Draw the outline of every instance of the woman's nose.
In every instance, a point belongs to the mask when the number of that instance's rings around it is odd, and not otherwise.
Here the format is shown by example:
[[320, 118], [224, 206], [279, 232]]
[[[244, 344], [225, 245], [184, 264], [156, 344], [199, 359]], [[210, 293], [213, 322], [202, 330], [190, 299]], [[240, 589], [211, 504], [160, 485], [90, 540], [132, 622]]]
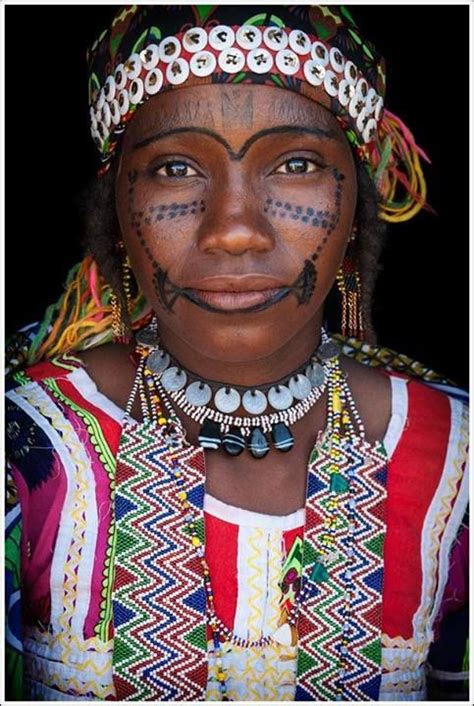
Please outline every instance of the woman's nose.
[[203, 220], [198, 232], [198, 246], [202, 251], [207, 252], [222, 250], [235, 255], [242, 254], [248, 250], [263, 252], [273, 249], [275, 242], [273, 230], [266, 218], [263, 209], [263, 201], [261, 195], [257, 193], [251, 183], [245, 181], [242, 174], [225, 180], [206, 201], [206, 207]]

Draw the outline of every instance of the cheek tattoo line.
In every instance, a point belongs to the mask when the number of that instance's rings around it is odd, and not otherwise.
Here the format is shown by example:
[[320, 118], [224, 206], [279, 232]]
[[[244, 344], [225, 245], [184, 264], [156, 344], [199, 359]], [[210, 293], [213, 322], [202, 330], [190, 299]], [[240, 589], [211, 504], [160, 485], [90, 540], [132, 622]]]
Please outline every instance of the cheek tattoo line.
[[311, 207], [298, 206], [268, 198], [265, 203], [264, 212], [271, 210], [271, 215], [284, 218], [289, 216], [293, 221], [300, 220], [315, 228], [324, 228], [326, 233], [310, 259], [306, 259], [299, 275], [289, 287], [283, 287], [276, 296], [261, 304], [248, 308], [234, 310], [230, 312], [215, 308], [203, 301], [190, 289], [180, 287], [171, 281], [167, 273], [156, 261], [146, 243], [142, 230], [142, 219], [146, 225], [165, 219], [170, 220], [190, 213], [195, 213], [198, 208], [202, 213], [205, 209], [204, 201], [194, 201], [189, 204], [167, 204], [154, 205], [143, 211], [133, 210], [135, 185], [139, 174], [134, 170], [128, 173], [129, 188], [128, 193], [128, 213], [131, 225], [135, 232], [143, 249], [153, 268], [153, 286], [164, 308], [172, 312], [177, 299], [181, 296], [206, 310], [223, 314], [261, 311], [278, 302], [290, 294], [294, 295], [299, 305], [308, 304], [316, 288], [317, 272], [314, 263], [318, 258], [330, 235], [338, 225], [341, 213], [342, 185], [345, 175], [336, 168], [331, 171], [336, 184], [335, 195], [335, 211], [316, 211]]

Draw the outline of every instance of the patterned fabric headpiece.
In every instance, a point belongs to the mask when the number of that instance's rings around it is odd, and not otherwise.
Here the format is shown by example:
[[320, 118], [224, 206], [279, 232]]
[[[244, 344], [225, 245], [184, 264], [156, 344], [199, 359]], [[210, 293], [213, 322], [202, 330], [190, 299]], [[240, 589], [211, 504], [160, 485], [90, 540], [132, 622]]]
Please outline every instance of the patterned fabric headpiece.
[[[321, 104], [333, 113], [343, 129], [356, 157], [365, 165], [383, 198], [379, 216], [388, 221], [407, 220], [426, 205], [426, 188], [418, 156], [430, 161], [401, 120], [384, 108], [385, 88], [385, 61], [371, 42], [363, 38], [351, 14], [345, 6], [263, 6], [256, 12], [247, 5], [161, 5], [124, 7], [116, 15], [110, 28], [103, 32], [88, 52], [91, 133], [105, 163], [100, 173], [107, 170], [128, 122], [138, 107], [152, 96], [162, 91], [194, 85], [229, 83], [258, 83], [295, 91]], [[404, 198], [397, 201], [396, 186], [402, 186]]]

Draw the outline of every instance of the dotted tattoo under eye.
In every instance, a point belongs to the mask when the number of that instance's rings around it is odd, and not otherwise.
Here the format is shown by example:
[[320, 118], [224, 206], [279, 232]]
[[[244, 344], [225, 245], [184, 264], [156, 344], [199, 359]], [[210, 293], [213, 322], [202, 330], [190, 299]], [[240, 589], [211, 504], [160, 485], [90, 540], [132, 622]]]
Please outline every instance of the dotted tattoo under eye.
[[269, 213], [273, 216], [275, 216], [293, 221], [300, 221], [313, 227], [325, 230], [328, 237], [334, 231], [338, 224], [340, 219], [342, 195], [342, 182], [346, 177], [336, 168], [332, 170], [332, 175], [336, 183], [334, 204], [335, 206], [334, 210], [316, 210], [310, 206], [295, 205], [286, 201], [276, 200], [270, 197], [266, 199], [263, 211]]
[[205, 204], [203, 200], [195, 200], [189, 203], [182, 203], [162, 204], [150, 206], [144, 211], [131, 211], [131, 217], [140, 224], [142, 220], [144, 224], [148, 226], [161, 221], [169, 221], [177, 218], [205, 212]]
[[147, 255], [151, 259], [153, 259], [151, 252], [146, 243], [142, 230], [143, 226], [148, 226], [161, 221], [170, 221], [180, 217], [202, 213], [205, 211], [205, 204], [203, 200], [195, 200], [189, 203], [156, 204], [151, 206], [144, 210], [135, 210], [134, 205], [135, 187], [138, 177], [138, 172], [133, 170], [128, 173], [128, 213], [131, 225]]

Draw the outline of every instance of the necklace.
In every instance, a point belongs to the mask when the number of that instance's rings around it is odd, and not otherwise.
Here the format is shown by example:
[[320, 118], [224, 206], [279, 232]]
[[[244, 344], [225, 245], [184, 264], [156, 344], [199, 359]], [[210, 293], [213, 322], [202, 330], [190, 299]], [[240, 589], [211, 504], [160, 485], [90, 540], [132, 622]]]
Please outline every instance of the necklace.
[[[148, 350], [146, 361], [146, 373], [153, 376], [158, 394], [164, 399], [169, 398], [189, 417], [200, 424], [199, 443], [204, 449], [215, 450], [222, 448], [231, 456], [238, 456], [245, 448], [257, 459], [263, 458], [270, 451], [269, 432], [275, 449], [282, 452], [290, 451], [295, 442], [290, 427], [308, 413], [324, 392], [330, 371], [340, 352], [339, 346], [330, 340], [325, 330], [321, 328], [321, 343], [308, 361], [285, 378], [261, 386], [248, 388], [228, 385], [200, 378], [188, 370], [184, 370], [160, 344], [156, 320], [151, 325], [137, 334], [137, 344]], [[235, 416], [231, 414], [241, 406], [249, 413], [245, 416]], [[264, 414], [269, 406], [275, 411]]]
[[[355, 618], [354, 605], [360, 599], [360, 584], [354, 583], [359, 559], [357, 520], [359, 469], [364, 456], [370, 452], [366, 445], [364, 429], [339, 361], [335, 358], [329, 368], [327, 382], [328, 393], [327, 426], [324, 433], [319, 432], [317, 444], [310, 458], [310, 475], [313, 479], [309, 497], [316, 493], [323, 496], [318, 508], [321, 519], [316, 526], [308, 525], [305, 542], [310, 543], [310, 550], [302, 564], [300, 585], [284, 624], [273, 633], [253, 640], [243, 640], [219, 619], [216, 613], [211, 578], [205, 554], [205, 544], [195, 499], [188, 495], [187, 474], [183, 469], [180, 459], [187, 454], [186, 431], [172, 408], [165, 405], [165, 399], [159, 394], [157, 377], [148, 368], [146, 364], [151, 346], [140, 344], [137, 350], [140, 356], [137, 373], [126, 411], [129, 418], [135, 395], [139, 395], [145, 425], [143, 442], [139, 445], [147, 459], [168, 449], [159, 466], [163, 470], [168, 468], [184, 523], [183, 530], [190, 542], [201, 570], [206, 598], [206, 621], [212, 637], [213, 652], [222, 700], [229, 700], [226, 670], [223, 661], [223, 643], [252, 648], [278, 643], [297, 645], [309, 655], [314, 648], [304, 632], [299, 636], [299, 619], [302, 614], [305, 621], [311, 621], [323, 596], [333, 595], [339, 619], [334, 622], [334, 614], [327, 616], [324, 607], [319, 613], [319, 620], [328, 627], [334, 659], [332, 689], [337, 701], [347, 693], [345, 683], [350, 678], [351, 649], [359, 650], [357, 646], [351, 647]], [[156, 438], [145, 429], [152, 430], [155, 425], [161, 427], [160, 437]], [[120, 461], [125, 464], [128, 456], [122, 456]]]

